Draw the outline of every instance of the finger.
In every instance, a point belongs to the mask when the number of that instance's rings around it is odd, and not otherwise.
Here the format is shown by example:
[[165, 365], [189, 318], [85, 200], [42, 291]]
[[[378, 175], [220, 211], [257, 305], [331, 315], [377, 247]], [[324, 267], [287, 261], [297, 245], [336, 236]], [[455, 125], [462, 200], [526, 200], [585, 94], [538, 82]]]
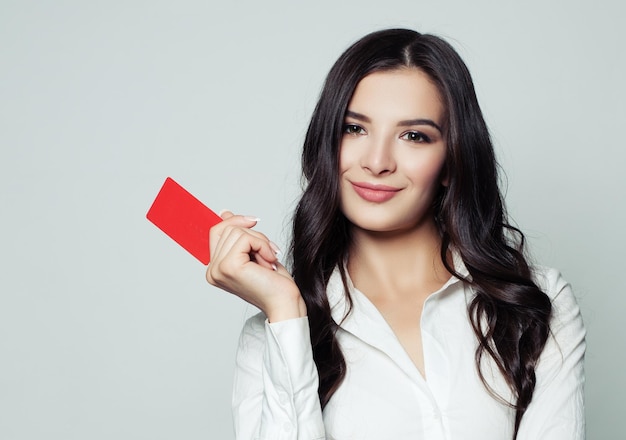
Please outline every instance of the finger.
[[223, 221], [213, 226], [210, 230], [219, 235], [221, 231], [229, 227], [241, 227], [250, 228], [256, 225], [260, 219], [254, 216], [235, 215], [226, 210], [223, 214]]
[[273, 268], [272, 264], [277, 261], [277, 256], [269, 239], [263, 234], [249, 229], [239, 228], [233, 228], [224, 236], [218, 254], [223, 253], [224, 255], [232, 250], [235, 252], [247, 253], [250, 259], [268, 268]]
[[283, 264], [279, 261], [278, 261], [275, 263], [277, 268], [276, 272], [280, 275], [284, 276], [292, 280], [293, 280], [293, 276], [292, 278], [291, 274]]
[[261, 233], [244, 228], [229, 227], [222, 232], [219, 242], [215, 247], [212, 258], [215, 263], [220, 264], [226, 260], [241, 266], [248, 262], [252, 259], [265, 267], [270, 268], [276, 257], [268, 239]]
[[218, 284], [226, 279], [237, 278], [237, 272], [243, 269], [252, 261], [267, 269], [274, 270], [274, 264], [278, 261], [268, 241], [265, 237], [259, 237], [248, 229], [242, 228], [229, 228], [223, 234], [213, 256], [212, 264], [207, 269], [207, 281], [217, 280]]
[[233, 214], [230, 210], [224, 209], [222, 209], [219, 213], [218, 215], [224, 220], [225, 220], [235, 215]]
[[[230, 222], [222, 227], [223, 230], [219, 236], [220, 237], [217, 244], [213, 248], [211, 255], [217, 255], [220, 251], [223, 246], [229, 246], [233, 244], [235, 239], [228, 239], [228, 237], [234, 230], [239, 228], [233, 226], [229, 226]], [[260, 232], [247, 228], [242, 228], [245, 232], [254, 236], [262, 240], [267, 241], [275, 256], [278, 257], [281, 253], [279, 247], [274, 243], [264, 234]], [[210, 240], [215, 238], [211, 237]], [[273, 259], [270, 263], [275, 260]]]
[[247, 232], [263, 240], [266, 240], [276, 257], [281, 257], [282, 253], [281, 249], [264, 234], [258, 231], [256, 231], [252, 229], [247, 229]]
[[238, 238], [243, 232], [242, 228], [229, 226], [221, 230], [221, 233], [210, 236], [210, 261], [218, 263], [223, 260], [236, 242]]
[[263, 258], [260, 254], [256, 253], [252, 253], [251, 256], [251, 260], [263, 267], [277, 271], [277, 260], [275, 261], [268, 261]]
[[226, 226], [219, 235], [219, 238], [214, 247], [214, 255], [217, 257], [223, 253], [227, 253], [229, 249], [233, 247], [242, 234], [247, 234], [262, 240], [270, 241], [264, 235], [256, 231], [246, 228], [235, 226], [226, 225]]
[[222, 234], [228, 229], [235, 226], [249, 228], [255, 226], [259, 219], [252, 216], [242, 216], [234, 215], [229, 211], [224, 211], [221, 213], [225, 220], [212, 227], [209, 232], [210, 260], [212, 260], [217, 251]]
[[[216, 248], [215, 255], [218, 256], [227, 253], [229, 249], [235, 246], [237, 241], [243, 236], [249, 236], [257, 239], [264, 244], [256, 250], [252, 248], [254, 243], [250, 242], [251, 250], [249, 254], [249, 259], [266, 268], [276, 270], [275, 264], [278, 260], [279, 248], [262, 233], [250, 229], [240, 228], [229, 228], [221, 234], [221, 239]], [[271, 254], [267, 253], [267, 246], [271, 250]]]

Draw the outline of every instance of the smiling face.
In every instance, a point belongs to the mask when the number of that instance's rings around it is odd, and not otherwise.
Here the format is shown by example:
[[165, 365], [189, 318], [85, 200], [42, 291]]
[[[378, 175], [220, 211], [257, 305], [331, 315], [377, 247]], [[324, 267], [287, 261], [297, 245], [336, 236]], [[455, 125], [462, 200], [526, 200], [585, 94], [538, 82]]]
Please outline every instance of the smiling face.
[[442, 185], [448, 184], [442, 174], [446, 156], [446, 148], [443, 131], [444, 108], [438, 90], [425, 73], [415, 68], [370, 73], [359, 82], [349, 104], [344, 123], [344, 132], [340, 147], [340, 159], [341, 211], [356, 228], [370, 231], [385, 232], [417, 229], [425, 222], [434, 222], [431, 210], [434, 198]]

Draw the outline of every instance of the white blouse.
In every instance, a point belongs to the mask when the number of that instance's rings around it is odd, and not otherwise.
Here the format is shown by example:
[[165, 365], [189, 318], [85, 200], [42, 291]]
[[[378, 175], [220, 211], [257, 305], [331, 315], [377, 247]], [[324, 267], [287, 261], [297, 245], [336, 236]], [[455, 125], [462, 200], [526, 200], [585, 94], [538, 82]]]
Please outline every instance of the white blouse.
[[[354, 309], [342, 323], [346, 307], [340, 275], [336, 269], [327, 288], [333, 319], [341, 325], [336, 335], [347, 364], [347, 375], [322, 413], [317, 395], [318, 377], [312, 354], [307, 317], [269, 324], [262, 313], [250, 318], [243, 328], [237, 355], [233, 397], [233, 410], [236, 438], [240, 440], [312, 440], [316, 439], [353, 440], [413, 439], [418, 440], [510, 440], [512, 436], [515, 414], [511, 407], [492, 396], [480, 380], [475, 364], [476, 339], [466, 310], [474, 292], [465, 283], [453, 276], [441, 289], [429, 296], [424, 304], [421, 320], [425, 376], [421, 375], [376, 307], [349, 282]], [[556, 270], [537, 269], [536, 281], [550, 297], [553, 305], [552, 332], [536, 368], [537, 383], [531, 404], [522, 419], [518, 440], [584, 440], [583, 363], [585, 348], [585, 331], [579, 309], [570, 287]], [[485, 360], [483, 371], [491, 387], [502, 396], [511, 400], [511, 393], [492, 360]], [[457, 269], [463, 275], [468, 274], [462, 264], [457, 262]]]

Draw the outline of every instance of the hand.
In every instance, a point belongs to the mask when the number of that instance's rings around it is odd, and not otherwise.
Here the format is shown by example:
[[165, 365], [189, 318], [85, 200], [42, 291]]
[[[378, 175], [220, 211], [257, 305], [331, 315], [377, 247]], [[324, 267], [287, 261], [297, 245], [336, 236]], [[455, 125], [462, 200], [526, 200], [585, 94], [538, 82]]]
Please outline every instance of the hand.
[[206, 279], [211, 284], [236, 295], [261, 309], [271, 322], [306, 316], [306, 307], [299, 290], [289, 273], [279, 261], [276, 255], [277, 247], [264, 235], [251, 229], [257, 223], [257, 219], [238, 215], [227, 211], [221, 214], [224, 221], [213, 227], [210, 232], [210, 249], [211, 261], [206, 272]]

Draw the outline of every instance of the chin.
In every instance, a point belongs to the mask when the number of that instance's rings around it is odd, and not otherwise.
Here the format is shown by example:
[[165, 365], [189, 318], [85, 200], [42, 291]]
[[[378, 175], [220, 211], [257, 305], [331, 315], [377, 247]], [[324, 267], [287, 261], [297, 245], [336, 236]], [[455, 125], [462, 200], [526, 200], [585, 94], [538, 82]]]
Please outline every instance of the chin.
[[365, 215], [359, 215], [352, 218], [348, 217], [353, 226], [363, 231], [375, 233], [394, 235], [412, 233], [420, 231], [436, 231], [437, 229], [433, 216], [426, 212], [425, 214], [416, 218], [412, 216], [400, 217], [373, 218], [373, 216], [366, 217]]
[[353, 225], [359, 229], [374, 233], [388, 233], [392, 234], [410, 232], [419, 228], [419, 223], [406, 223], [400, 222], [378, 221], [372, 221], [369, 219], [368, 221], [358, 222], [353, 222]]

